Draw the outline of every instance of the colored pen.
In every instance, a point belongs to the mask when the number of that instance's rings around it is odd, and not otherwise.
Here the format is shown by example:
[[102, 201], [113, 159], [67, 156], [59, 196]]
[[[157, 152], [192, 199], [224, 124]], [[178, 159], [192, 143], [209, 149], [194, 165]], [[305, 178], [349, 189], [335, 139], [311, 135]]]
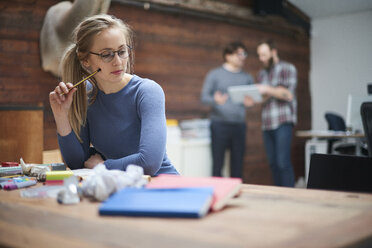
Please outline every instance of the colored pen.
[[19, 175], [14, 175], [4, 176], [0, 178], [0, 179], [2, 178], [6, 179], [4, 178], [8, 179], [18, 177], [21, 175], [17, 174]]
[[35, 180], [26, 180], [28, 181], [18, 182], [20, 183], [16, 182], [15, 184], [17, 187], [18, 188], [22, 188], [34, 185], [36, 185], [37, 181]]
[[34, 185], [36, 185], [37, 181], [35, 180], [26, 180], [28, 181], [18, 182], [13, 182], [5, 185], [2, 187], [6, 190], [9, 190], [18, 189]]
[[4, 190], [10, 190], [17, 189], [17, 186], [13, 183], [7, 183], [9, 184], [5, 184], [3, 187]]
[[8, 180], [6, 181], [2, 181], [0, 184], [0, 188], [4, 188], [5, 185], [11, 184], [14, 182], [12, 180]]

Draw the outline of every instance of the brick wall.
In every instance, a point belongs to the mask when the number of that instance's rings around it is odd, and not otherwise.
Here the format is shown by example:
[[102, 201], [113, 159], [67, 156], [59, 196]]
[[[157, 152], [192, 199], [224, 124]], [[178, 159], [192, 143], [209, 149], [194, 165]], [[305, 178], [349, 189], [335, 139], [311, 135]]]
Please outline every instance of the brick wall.
[[[200, 103], [199, 97], [205, 75], [211, 69], [222, 64], [221, 50], [229, 41], [240, 40], [247, 46], [249, 54], [245, 68], [255, 78], [261, 66], [256, 55], [256, 44], [264, 38], [273, 38], [277, 43], [280, 57], [295, 64], [298, 70], [298, 123], [296, 130], [309, 129], [311, 124], [310, 97], [308, 81], [309, 66], [309, 37], [286, 23], [279, 18], [267, 19], [261, 22], [256, 18], [254, 22], [238, 23], [225, 20], [196, 16], [180, 12], [169, 12], [142, 8], [123, 4], [113, 1], [108, 12], [130, 23], [136, 34], [135, 73], [143, 77], [148, 77], [155, 80], [163, 87], [166, 97], [166, 117], [180, 120], [192, 118], [208, 118], [208, 108]], [[58, 79], [41, 69], [39, 43], [39, 35], [44, 16], [49, 7], [59, 2], [54, 0], [34, 1], [29, 0], [7, 1], [0, 1], [0, 105], [13, 104], [26, 105], [44, 105], [44, 150], [54, 149], [58, 147], [54, 122], [48, 102], [48, 93], [58, 84]], [[260, 107], [255, 107], [247, 111], [247, 121], [248, 125], [244, 177], [245, 183], [264, 184], [272, 184], [271, 177], [265, 156], [260, 127]], [[304, 139], [294, 138], [292, 155], [297, 177], [304, 175]]]

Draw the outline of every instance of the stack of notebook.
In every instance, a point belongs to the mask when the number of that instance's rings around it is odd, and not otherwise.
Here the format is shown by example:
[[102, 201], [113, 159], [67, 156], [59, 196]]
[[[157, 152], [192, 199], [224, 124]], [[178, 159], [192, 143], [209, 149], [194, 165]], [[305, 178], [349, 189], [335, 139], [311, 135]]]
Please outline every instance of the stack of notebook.
[[242, 180], [237, 178], [203, 177], [188, 177], [168, 175], [162, 175], [152, 179], [150, 183], [144, 188], [137, 189], [135, 188], [126, 188], [108, 198], [99, 208], [99, 213], [103, 215], [145, 216], [150, 217], [174, 217], [197, 218], [205, 216], [210, 210], [215, 211], [221, 210], [228, 202], [228, 200], [238, 194]]
[[214, 191], [213, 196], [213, 200], [211, 208], [212, 211], [217, 211], [222, 209], [228, 202], [228, 201], [239, 193], [242, 182], [242, 179], [238, 178], [211, 177], [189, 177], [170, 175], [164, 175], [166, 174], [153, 178], [146, 188], [171, 188], [194, 187], [212, 187]]
[[159, 217], [173, 217], [196, 218], [204, 217], [209, 210], [212, 201], [213, 189], [206, 187], [199, 188], [190, 188], [168, 189], [125, 188], [112, 196], [101, 205], [98, 212], [102, 215], [115, 215], [136, 216]]
[[46, 178], [45, 185], [63, 185], [64, 183], [64, 179], [70, 177], [74, 175], [72, 171], [71, 170], [68, 170], [64, 171], [50, 171], [46, 172]]

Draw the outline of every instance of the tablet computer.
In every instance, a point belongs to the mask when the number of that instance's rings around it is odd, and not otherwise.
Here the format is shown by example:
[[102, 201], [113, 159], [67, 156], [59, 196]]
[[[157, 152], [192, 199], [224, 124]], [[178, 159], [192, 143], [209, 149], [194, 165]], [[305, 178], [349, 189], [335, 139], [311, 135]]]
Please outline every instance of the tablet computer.
[[243, 103], [244, 101], [244, 97], [246, 96], [250, 96], [256, 102], [260, 102], [262, 101], [262, 97], [256, 85], [239, 85], [237, 86], [231, 86], [227, 88], [230, 97], [233, 103]]

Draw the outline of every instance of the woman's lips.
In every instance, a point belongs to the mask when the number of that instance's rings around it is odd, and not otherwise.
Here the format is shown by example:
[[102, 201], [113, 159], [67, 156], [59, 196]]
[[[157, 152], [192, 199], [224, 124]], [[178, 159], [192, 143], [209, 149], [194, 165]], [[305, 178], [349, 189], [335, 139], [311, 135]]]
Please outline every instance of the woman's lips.
[[118, 75], [122, 73], [124, 71], [122, 70], [119, 70], [111, 72], [113, 74]]

